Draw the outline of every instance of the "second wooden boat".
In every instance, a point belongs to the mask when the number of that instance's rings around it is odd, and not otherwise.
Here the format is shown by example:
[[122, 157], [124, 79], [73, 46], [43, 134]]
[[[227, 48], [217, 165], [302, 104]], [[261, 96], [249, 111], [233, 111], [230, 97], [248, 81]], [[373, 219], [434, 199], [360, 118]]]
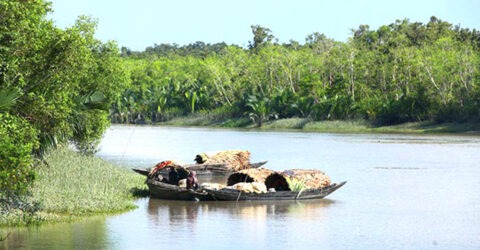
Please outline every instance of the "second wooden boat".
[[[196, 171], [197, 176], [206, 175], [227, 175], [232, 173], [236, 171], [231, 169], [225, 164], [188, 164], [183, 166], [186, 170], [192, 171], [192, 170]], [[146, 176], [150, 173], [151, 169], [145, 168], [132, 168], [133, 171], [142, 175]], [[258, 168], [266, 164], [268, 161], [259, 162], [250, 164], [250, 168]], [[158, 171], [162, 176], [167, 177], [168, 175], [168, 169], [162, 169]]]
[[334, 183], [328, 186], [316, 189], [311, 189], [300, 191], [277, 191], [262, 193], [249, 193], [234, 189], [228, 188], [224, 188], [217, 190], [212, 189], [204, 188], [205, 191], [210, 194], [213, 200], [223, 201], [258, 200], [298, 200], [317, 199], [321, 199], [327, 196], [335, 191], [344, 185], [347, 182], [345, 181], [338, 183]]

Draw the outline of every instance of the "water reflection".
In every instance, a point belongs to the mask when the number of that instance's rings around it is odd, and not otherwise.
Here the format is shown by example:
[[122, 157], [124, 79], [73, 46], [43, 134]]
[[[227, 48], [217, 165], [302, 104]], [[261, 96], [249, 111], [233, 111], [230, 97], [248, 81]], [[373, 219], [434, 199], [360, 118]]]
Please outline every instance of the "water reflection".
[[155, 199], [149, 199], [148, 204], [148, 213], [150, 220], [155, 223], [163, 223], [163, 216], [167, 216], [171, 224], [176, 224], [181, 221], [184, 222], [195, 223], [199, 215], [205, 217], [210, 214], [223, 214], [235, 219], [264, 219], [270, 217], [284, 217], [293, 216], [296, 218], [310, 219], [314, 216], [317, 221], [321, 217], [324, 209], [331, 205], [335, 204], [335, 201], [327, 199], [320, 200], [286, 201], [254, 201], [232, 202], [227, 201], [223, 202], [196, 202], [174, 201]]
[[[214, 248], [224, 245], [230, 245], [234, 242], [241, 242], [242, 248], [260, 248], [265, 249], [271, 247], [272, 242], [280, 242], [285, 246], [295, 247], [299, 241], [318, 239], [323, 237], [321, 225], [328, 225], [328, 213], [332, 212], [331, 208], [339, 203], [329, 199], [306, 201], [271, 201], [215, 202], [199, 202], [171, 201], [155, 199], [148, 199], [146, 207], [151, 235], [163, 234], [164, 237], [155, 238], [151, 244], [178, 244], [182, 247], [192, 247], [201, 249]], [[312, 229], [315, 229], [316, 234], [305, 237], [310, 234]], [[238, 246], [232, 248], [238, 250]], [[283, 237], [278, 237], [280, 233]]]
[[66, 223], [27, 228], [13, 228], [3, 229], [2, 232], [9, 232], [8, 238], [4, 241], [0, 243], [0, 249], [79, 249], [104, 249], [108, 246], [107, 233], [104, 217], [98, 217], [94, 218], [90, 218], [76, 223]]

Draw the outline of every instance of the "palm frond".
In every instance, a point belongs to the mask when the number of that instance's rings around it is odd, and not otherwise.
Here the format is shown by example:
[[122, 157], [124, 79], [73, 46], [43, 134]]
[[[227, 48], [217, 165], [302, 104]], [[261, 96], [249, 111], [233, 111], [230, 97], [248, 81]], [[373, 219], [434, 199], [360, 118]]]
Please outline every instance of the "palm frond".
[[106, 104], [107, 106], [107, 101], [105, 96], [100, 92], [96, 91], [87, 94], [81, 95], [80, 95], [75, 99], [75, 103], [76, 103], [78, 108], [82, 110], [99, 109], [105, 109]]
[[22, 93], [19, 89], [15, 88], [3, 88], [5, 89], [0, 89], [0, 112], [5, 112], [7, 111], [16, 104], [17, 99], [22, 95]]

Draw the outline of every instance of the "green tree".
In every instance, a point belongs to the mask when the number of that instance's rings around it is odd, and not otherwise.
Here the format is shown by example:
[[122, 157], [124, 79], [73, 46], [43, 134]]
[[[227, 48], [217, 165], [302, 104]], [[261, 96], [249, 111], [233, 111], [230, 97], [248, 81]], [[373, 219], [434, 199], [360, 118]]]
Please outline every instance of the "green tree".
[[264, 46], [271, 43], [274, 39], [272, 32], [269, 28], [263, 27], [259, 25], [252, 25], [251, 28], [253, 35], [253, 41], [249, 41], [249, 47], [251, 50], [255, 50], [259, 49]]
[[102, 43], [94, 38], [96, 22], [89, 17], [80, 17], [75, 25], [64, 30], [58, 28], [46, 17], [50, 9], [50, 4], [41, 0], [24, 1], [6, 0], [0, 2], [0, 149], [1, 153], [0, 162], [1, 189], [24, 190], [26, 185], [33, 180], [32, 164], [35, 155], [40, 156], [52, 145], [73, 142], [82, 152], [93, 152], [101, 136], [109, 124], [108, 118], [110, 105], [120, 97], [119, 93], [124, 87], [128, 80], [115, 43]]
[[232, 45], [221, 44], [217, 47], [203, 42], [197, 42], [183, 46], [164, 44], [148, 48], [143, 52], [123, 52], [129, 55], [123, 60], [130, 73], [131, 84], [124, 92], [122, 99], [112, 107], [118, 113], [129, 113], [136, 117], [152, 115], [152, 121], [169, 119], [174, 115], [183, 115], [194, 112], [224, 112], [237, 117], [248, 116], [258, 125], [270, 119], [294, 117], [307, 117], [318, 120], [363, 118], [380, 125], [426, 120], [449, 121], [476, 121], [479, 113], [478, 103], [479, 55], [478, 46], [480, 40], [479, 31], [456, 27], [433, 16], [427, 23], [415, 22], [404, 19], [373, 29], [365, 24], [352, 31], [352, 37], [346, 42], [334, 41], [319, 33], [313, 33], [306, 38], [304, 46], [294, 41], [281, 45], [277, 43], [270, 29], [257, 25], [251, 25], [253, 37], [247, 49]]

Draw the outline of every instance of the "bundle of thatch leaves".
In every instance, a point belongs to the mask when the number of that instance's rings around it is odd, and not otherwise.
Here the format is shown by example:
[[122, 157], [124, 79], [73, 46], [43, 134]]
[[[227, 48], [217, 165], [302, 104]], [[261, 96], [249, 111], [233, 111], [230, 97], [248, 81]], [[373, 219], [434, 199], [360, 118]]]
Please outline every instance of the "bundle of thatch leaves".
[[246, 169], [242, 170], [230, 175], [228, 178], [227, 182], [227, 186], [231, 186], [237, 183], [244, 182], [260, 182], [264, 183], [266, 178], [274, 172], [275, 171], [263, 168], [252, 168], [250, 169]]
[[268, 190], [272, 189], [276, 191], [301, 191], [311, 189], [316, 189], [325, 187], [331, 184], [330, 178], [323, 172], [319, 170], [310, 170], [298, 169], [286, 170], [282, 172], [278, 172], [267, 169], [259, 168], [253, 169], [246, 169], [230, 175], [227, 181], [227, 186], [232, 186], [244, 182], [249, 183], [253, 182], [264, 183], [267, 189]]
[[208, 155], [204, 154], [197, 155], [196, 160], [198, 163], [207, 164], [225, 164], [226, 167], [233, 171], [239, 171], [244, 169], [248, 169], [250, 166], [250, 151], [234, 150], [228, 150], [226, 151], [222, 151], [212, 155]]
[[267, 169], [261, 168], [251, 168], [249, 169], [245, 169], [237, 172], [233, 174], [228, 177], [227, 184], [228, 188], [236, 189], [248, 193], [267, 193], [267, 188], [265, 184], [265, 179], [275, 171]]
[[268, 192], [266, 186], [263, 182], [240, 182], [226, 188], [228, 188], [236, 189], [237, 190], [241, 190], [242, 192], [249, 193], [266, 193]]
[[319, 170], [291, 169], [293, 170], [284, 170], [281, 174], [286, 180], [288, 182], [289, 186], [292, 191], [299, 191], [303, 189], [316, 189], [331, 185], [330, 177], [323, 172]]

